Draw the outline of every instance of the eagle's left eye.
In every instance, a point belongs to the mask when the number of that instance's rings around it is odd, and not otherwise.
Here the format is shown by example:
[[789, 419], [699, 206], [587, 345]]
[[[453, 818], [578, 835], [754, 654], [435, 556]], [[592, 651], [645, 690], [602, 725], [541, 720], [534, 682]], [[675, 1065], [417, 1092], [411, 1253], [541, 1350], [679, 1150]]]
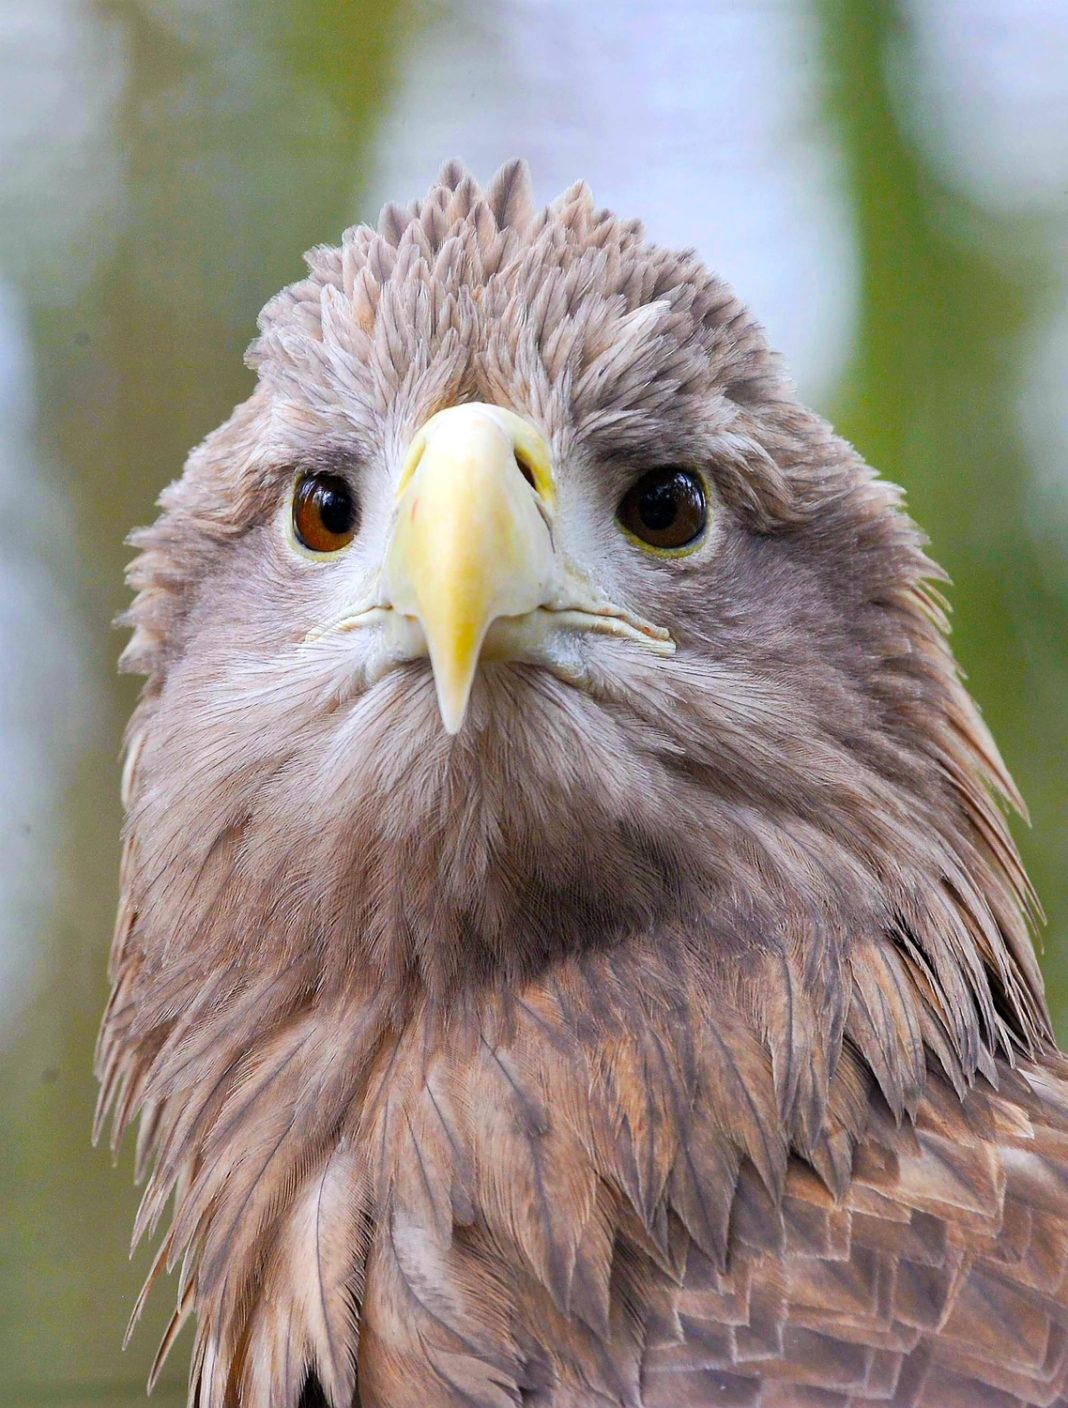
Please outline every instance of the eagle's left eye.
[[351, 489], [345, 480], [339, 476], [327, 474], [308, 475], [297, 483], [293, 501], [293, 525], [298, 540], [307, 548], [316, 553], [331, 553], [345, 547], [354, 538], [358, 518], [357, 505]]

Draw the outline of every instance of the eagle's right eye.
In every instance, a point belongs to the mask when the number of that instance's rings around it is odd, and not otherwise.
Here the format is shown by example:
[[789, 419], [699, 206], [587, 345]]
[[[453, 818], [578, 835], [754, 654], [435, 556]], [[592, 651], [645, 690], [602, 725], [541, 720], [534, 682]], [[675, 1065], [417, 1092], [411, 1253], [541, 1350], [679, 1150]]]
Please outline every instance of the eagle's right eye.
[[705, 487], [699, 475], [684, 468], [668, 467], [647, 472], [634, 484], [621, 501], [617, 514], [618, 520], [628, 535], [648, 550], [667, 556], [679, 556], [696, 546], [706, 527], [708, 514]]
[[296, 537], [308, 549], [317, 553], [335, 553], [353, 540], [358, 522], [357, 506], [351, 488], [343, 478], [329, 474], [313, 474], [298, 481], [293, 500], [293, 524]]

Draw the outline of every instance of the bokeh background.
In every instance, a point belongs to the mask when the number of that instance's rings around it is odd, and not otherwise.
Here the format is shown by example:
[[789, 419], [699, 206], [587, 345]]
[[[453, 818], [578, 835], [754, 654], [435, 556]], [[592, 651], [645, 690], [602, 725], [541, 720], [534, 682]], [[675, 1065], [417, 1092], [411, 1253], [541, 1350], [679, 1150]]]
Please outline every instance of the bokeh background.
[[[698, 247], [758, 310], [808, 400], [830, 416], [907, 495], [954, 580], [955, 642], [972, 687], [1030, 804], [1033, 827], [1016, 830], [1050, 917], [1044, 962], [1060, 1033], [1068, 1040], [1068, 186], [1068, 2], [1060, 0], [524, 0], [421, 5], [385, 0], [0, 0], [0, 1089], [0, 1401], [71, 1408], [138, 1402], [171, 1292], [165, 1285], [125, 1357], [118, 1347], [148, 1256], [125, 1257], [135, 1198], [127, 1152], [113, 1173], [106, 1150], [90, 1150], [91, 1060], [116, 890], [119, 739], [137, 684], [115, 675], [126, 531], [144, 521], [187, 450], [251, 390], [241, 357], [265, 298], [301, 273], [300, 251], [424, 189], [444, 159], [457, 154], [483, 179], [509, 155], [527, 154], [543, 199], [583, 175], [601, 202], [645, 219], [655, 239]], [[179, 1348], [156, 1394], [162, 1405], [182, 1402], [185, 1357]]]

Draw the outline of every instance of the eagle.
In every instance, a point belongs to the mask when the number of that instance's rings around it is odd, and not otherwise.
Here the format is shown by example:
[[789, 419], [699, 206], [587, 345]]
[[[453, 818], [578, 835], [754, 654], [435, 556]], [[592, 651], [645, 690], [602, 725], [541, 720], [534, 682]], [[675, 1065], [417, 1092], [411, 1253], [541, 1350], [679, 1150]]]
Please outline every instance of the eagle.
[[452, 163], [423, 198], [308, 254], [308, 274], [267, 303], [249, 354], [254, 394], [193, 452], [136, 545], [125, 667], [147, 677], [126, 737], [121, 897], [96, 1069], [116, 1142], [135, 1120], [142, 1199], [134, 1234], [160, 1236], [149, 1282], [178, 1267], [177, 1302], [157, 1363], [192, 1317], [190, 1402], [198, 1408], [670, 1408], [710, 1404], [789, 1408], [997, 1408], [1068, 1403], [1068, 1066], [1055, 1045], [1032, 941], [1039, 908], [1002, 813], [1020, 800], [948, 647], [942, 579], [897, 491], [798, 398], [749, 311], [694, 253], [661, 249], [577, 184], [542, 209], [519, 161], [482, 186]]

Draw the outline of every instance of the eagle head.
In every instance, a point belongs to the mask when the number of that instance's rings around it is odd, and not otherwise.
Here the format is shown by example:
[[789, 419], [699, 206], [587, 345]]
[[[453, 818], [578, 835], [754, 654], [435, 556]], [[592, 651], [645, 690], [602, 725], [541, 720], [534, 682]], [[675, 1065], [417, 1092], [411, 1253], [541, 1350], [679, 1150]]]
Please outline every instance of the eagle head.
[[[127, 666], [148, 678], [128, 734], [122, 898], [99, 1066], [117, 1134], [140, 1113], [144, 1230], [177, 1198], [158, 1264], [184, 1262], [175, 1327], [196, 1312], [199, 1404], [295, 1405], [309, 1372], [335, 1408], [354, 1401], [397, 1403], [437, 1398], [421, 1377], [467, 1335], [502, 1384], [538, 1379], [531, 1325], [608, 1324], [618, 1300], [619, 1246], [651, 1258], [678, 1222], [714, 1256], [726, 1256], [736, 1191], [754, 1169], [773, 1199], [789, 1159], [802, 1157], [839, 1191], [871, 1100], [907, 1120], [935, 1071], [960, 1092], [1006, 1054], [1046, 1043], [1049, 1029], [1027, 928], [1030, 892], [996, 802], [1014, 789], [953, 665], [933, 567], [898, 493], [795, 397], [757, 322], [697, 257], [650, 246], [638, 224], [597, 208], [582, 183], [537, 210], [522, 165], [509, 165], [484, 189], [451, 165], [423, 199], [308, 255], [309, 274], [268, 303], [248, 358], [259, 379], [252, 397], [194, 451], [154, 525], [138, 534]], [[705, 1211], [686, 1195], [679, 1149], [698, 1164]], [[489, 1279], [474, 1313], [471, 1267]]]

